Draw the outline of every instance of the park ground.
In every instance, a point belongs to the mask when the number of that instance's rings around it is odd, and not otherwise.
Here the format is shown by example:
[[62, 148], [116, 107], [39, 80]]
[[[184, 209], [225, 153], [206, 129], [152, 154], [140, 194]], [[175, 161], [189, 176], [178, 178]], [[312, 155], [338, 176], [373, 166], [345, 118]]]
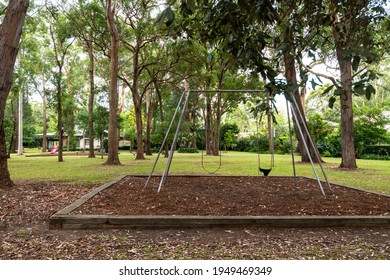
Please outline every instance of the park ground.
[[[17, 185], [11, 190], [0, 190], [0, 259], [390, 259], [390, 228], [255, 228], [251, 227], [207, 228], [104, 230], [74, 230], [57, 231], [48, 229], [48, 218], [54, 213], [96, 187], [123, 174], [148, 174], [154, 161], [154, 156], [142, 161], [136, 161], [131, 153], [121, 153], [122, 166], [103, 166], [104, 159], [90, 159], [80, 156], [65, 157], [65, 162], [57, 163], [55, 157], [35, 157], [13, 156], [9, 162], [11, 176]], [[340, 159], [326, 159], [325, 169], [330, 181], [383, 193], [390, 194], [390, 187], [388, 183], [390, 176], [390, 161], [358, 161], [359, 169], [354, 171], [341, 170], [337, 168]], [[222, 167], [217, 175], [257, 175], [257, 154], [228, 153], [222, 155]], [[200, 155], [176, 154], [171, 169], [174, 174], [205, 174], [200, 162]], [[273, 175], [292, 175], [291, 157], [286, 156], [276, 156]], [[297, 163], [297, 174], [313, 177], [313, 172], [310, 165]], [[208, 158], [207, 168], [213, 169], [218, 166], [216, 159]], [[161, 173], [164, 163], [162, 158], [162, 163], [157, 166], [157, 173]], [[262, 155], [262, 162], [266, 163], [267, 155]]]

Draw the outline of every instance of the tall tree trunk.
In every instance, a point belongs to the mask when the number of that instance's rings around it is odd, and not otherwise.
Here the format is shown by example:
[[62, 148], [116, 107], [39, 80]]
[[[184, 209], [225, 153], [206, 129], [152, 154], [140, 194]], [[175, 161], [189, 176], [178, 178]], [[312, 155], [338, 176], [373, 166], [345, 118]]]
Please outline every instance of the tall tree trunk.
[[11, 117], [13, 125], [13, 129], [11, 137], [9, 150], [8, 153], [9, 157], [7, 158], [10, 158], [10, 154], [12, 153], [16, 153], [17, 141], [18, 137], [17, 136], [18, 131], [17, 130], [18, 124], [17, 111], [16, 113], [15, 103], [13, 99], [11, 97]]
[[45, 79], [44, 70], [42, 72], [42, 94], [43, 110], [42, 115], [43, 113], [43, 124], [42, 143], [42, 151], [43, 153], [47, 151], [47, 107], [46, 87], [46, 83]]
[[[164, 116], [163, 103], [161, 93], [159, 89], [157, 80], [154, 81], [154, 82], [156, 93], [158, 99], [160, 115], [161, 123], [165, 122], [164, 121]], [[167, 158], [168, 158], [169, 154], [169, 147], [167, 142], [165, 143], [164, 152], [164, 157]], [[166, 135], [162, 135], [163, 138]]]
[[88, 127], [89, 149], [89, 153], [88, 157], [91, 158], [95, 158], [94, 145], [94, 141], [95, 137], [94, 132], [94, 117], [93, 112], [95, 93], [94, 72], [94, 65], [93, 46], [91, 42], [87, 41], [87, 47], [89, 59], [89, 77], [90, 91], [88, 101]]
[[62, 112], [62, 98], [61, 94], [62, 88], [61, 84], [62, 68], [63, 67], [59, 66], [59, 70], [57, 80], [58, 78], [57, 85], [56, 93], [57, 99], [57, 132], [59, 140], [57, 149], [58, 153], [58, 162], [63, 162], [63, 133]]
[[273, 152], [274, 146], [273, 140], [274, 142], [273, 135], [273, 121], [271, 111], [270, 98], [270, 94], [268, 91], [266, 99], [266, 106], [267, 124], [268, 133], [269, 145], [269, 151], [272, 155]]
[[341, 129], [341, 144], [342, 160], [340, 168], [346, 168], [353, 169], [357, 168], [356, 158], [355, 153], [354, 138], [353, 117], [352, 89], [352, 63], [345, 56], [341, 50], [337, 50], [337, 55], [340, 68], [341, 80], [341, 84], [343, 89], [343, 93], [340, 97]]
[[[335, 13], [332, 28], [332, 34], [335, 42], [337, 58], [339, 64], [340, 72], [342, 93], [340, 97], [341, 130], [341, 144], [342, 160], [340, 168], [356, 169], [357, 167], [354, 142], [353, 113], [352, 98], [352, 65], [351, 58], [344, 52], [350, 48], [349, 28], [347, 24], [343, 25], [346, 30], [340, 30], [339, 26], [340, 22], [338, 15]], [[337, 3], [333, 3], [335, 8]]]
[[214, 149], [213, 154], [214, 156], [218, 156], [219, 155], [220, 137], [220, 133], [222, 114], [221, 101], [222, 95], [221, 97], [221, 92], [218, 92], [217, 95], [217, 100], [216, 117], [214, 133]]
[[206, 155], [213, 155], [213, 150], [214, 148], [213, 141], [212, 112], [212, 107], [211, 102], [212, 104], [212, 99], [210, 95], [210, 93], [206, 93], [206, 108], [205, 127], [205, 145]]
[[58, 162], [63, 162], [63, 131], [62, 110], [62, 71], [64, 64], [65, 53], [67, 53], [62, 49], [61, 55], [59, 52], [62, 46], [60, 41], [60, 47], [56, 42], [52, 25], [50, 25], [50, 33], [54, 47], [55, 58], [58, 69], [58, 72], [53, 75], [55, 76], [57, 107], [57, 134], [59, 139], [57, 148], [58, 156]]
[[118, 144], [117, 126], [118, 128], [117, 119], [118, 93], [118, 52], [119, 36], [115, 22], [116, 2], [115, 0], [113, 5], [111, 0], [107, 0], [107, 22], [110, 33], [110, 72], [109, 95], [109, 118], [108, 143], [108, 157], [105, 163], [107, 165], [119, 165], [120, 163], [118, 151]]
[[142, 110], [142, 97], [139, 93], [138, 83], [139, 81], [139, 48], [137, 47], [133, 54], [133, 83], [131, 88], [135, 113], [136, 124], [137, 142], [136, 160], [143, 160], [145, 159], [144, 155], [143, 134]]
[[[122, 84], [121, 91], [120, 95], [118, 108], [117, 112], [118, 116], [120, 116], [123, 110], [123, 108], [125, 100], [125, 83], [123, 82]], [[118, 142], [119, 143], [121, 141], [120, 128], [119, 124], [117, 130]]]
[[149, 87], [146, 92], [146, 127], [145, 146], [145, 154], [150, 156], [152, 155], [151, 148], [151, 133], [152, 117], [153, 113], [152, 106], [152, 95], [151, 90]]
[[[303, 127], [307, 127], [307, 125], [304, 112], [305, 112], [302, 102], [302, 97], [298, 89], [296, 89], [291, 93], [291, 97], [295, 99], [298, 106], [297, 108], [294, 103], [292, 107], [298, 120], [293, 119], [294, 126], [294, 130], [298, 140], [298, 147], [301, 153], [301, 160], [304, 162], [309, 162], [310, 160], [309, 155], [304, 146], [303, 141], [304, 139], [306, 143], [311, 157], [314, 162], [322, 161], [321, 157], [319, 161], [315, 155], [316, 150], [319, 156], [318, 148], [311, 145], [311, 137], [306, 131]], [[289, 50], [284, 52], [285, 75], [287, 82], [288, 86], [293, 86], [297, 84], [297, 75], [295, 65], [295, 59], [294, 55], [291, 50]], [[285, 42], [292, 46], [292, 36], [291, 32], [285, 32]], [[298, 126], [300, 126], [303, 134], [303, 139], [301, 136], [299, 131]], [[300, 117], [302, 114], [303, 120]]]
[[6, 142], [4, 126], [4, 117], [7, 98], [12, 84], [13, 76], [13, 72], [17, 54], [19, 49], [19, 43], [22, 31], [24, 21], [29, 2], [28, 0], [10, 0], [2, 22], [0, 25], [0, 187], [2, 188], [14, 186], [10, 176], [7, 161], [7, 157]]
[[144, 154], [143, 136], [143, 132], [142, 113], [142, 107], [141, 102], [137, 97], [136, 102], [138, 103], [134, 103], [135, 116], [136, 126], [137, 141], [136, 160], [141, 160], [145, 159]]

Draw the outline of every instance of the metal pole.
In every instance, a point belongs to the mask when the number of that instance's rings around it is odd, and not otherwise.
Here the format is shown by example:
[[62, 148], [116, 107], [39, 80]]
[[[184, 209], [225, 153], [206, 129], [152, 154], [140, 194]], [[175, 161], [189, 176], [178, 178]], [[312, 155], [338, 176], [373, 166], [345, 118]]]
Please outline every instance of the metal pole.
[[173, 116], [167, 131], [163, 140], [162, 144], [160, 148], [154, 164], [148, 178], [144, 187], [144, 189], [147, 188], [148, 185], [156, 167], [157, 163], [166, 143], [167, 139], [172, 127], [176, 117], [177, 113], [179, 109], [184, 96], [186, 92], [184, 91], [180, 98]]
[[292, 136], [291, 127], [290, 114], [289, 110], [290, 111], [288, 100], [286, 98], [287, 115], [288, 120], [289, 136], [290, 140], [291, 154], [292, 158], [293, 170], [294, 178], [296, 178], [296, 172], [295, 163], [294, 152]]
[[292, 114], [295, 119], [297, 123], [297, 127], [302, 138], [302, 141], [306, 150], [308, 154], [309, 159], [314, 173], [315, 175], [320, 188], [323, 195], [325, 196], [325, 192], [324, 191], [320, 180], [318, 174], [316, 170], [311, 156], [305, 139], [304, 139], [302, 130], [297, 119], [296, 114], [294, 111], [295, 110], [292, 110]]
[[191, 93], [204, 93], [221, 92], [256, 92], [254, 93], [259, 92], [263, 92], [266, 90], [232, 90], [234, 89], [228, 90], [221, 90], [215, 89], [217, 90], [190, 90]]
[[18, 118], [18, 155], [23, 155], [23, 97], [22, 88], [19, 92], [19, 99]]
[[[311, 136], [305, 123], [305, 121], [301, 111], [300, 111], [296, 100], [293, 95], [292, 97], [293, 101], [297, 109], [299, 116], [304, 127], [306, 133], [307, 133], [309, 140], [310, 143], [313, 149], [318, 162], [328, 187], [331, 192], [333, 192], [333, 190], [331, 187], [326, 175], [325, 171], [321, 162], [321, 158]], [[310, 153], [308, 150], [308, 154], [310, 155]]]
[[174, 151], [176, 147], [178, 136], [183, 118], [184, 116], [186, 106], [187, 107], [189, 96], [190, 91], [186, 91], [185, 93], [186, 95], [184, 104], [175, 134], [174, 137], [169, 155], [168, 160], [165, 167], [160, 183], [158, 190], [159, 193], [162, 187], [165, 183], [171, 164], [174, 152]]

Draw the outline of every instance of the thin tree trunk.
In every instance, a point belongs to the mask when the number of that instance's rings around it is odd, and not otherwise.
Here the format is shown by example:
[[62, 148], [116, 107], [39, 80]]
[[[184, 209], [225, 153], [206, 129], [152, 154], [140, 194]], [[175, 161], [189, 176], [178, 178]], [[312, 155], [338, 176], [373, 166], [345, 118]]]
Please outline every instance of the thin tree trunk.
[[16, 147], [17, 143], [16, 138], [17, 140], [16, 132], [17, 134], [17, 119], [15, 110], [15, 106], [13, 101], [11, 98], [11, 118], [13, 126], [13, 129], [11, 135], [10, 144], [9, 146], [7, 158], [10, 158], [11, 153], [15, 153], [16, 151]]
[[136, 123], [137, 143], [136, 160], [145, 160], [144, 154], [143, 137], [143, 133], [142, 110], [142, 98], [139, 93], [138, 85], [139, 73], [139, 49], [137, 48], [133, 55], [133, 82], [131, 90], [132, 92], [134, 106]]
[[[62, 108], [61, 85], [61, 81], [58, 81], [57, 84], [57, 94], [56, 92], [57, 98], [57, 132], [59, 140], [58, 143], [58, 150], [57, 148], [58, 154], [58, 162], [63, 162], [63, 133], [62, 114]], [[62, 69], [60, 66], [58, 75], [61, 76], [62, 74]], [[57, 78], [60, 79], [62, 78]]]
[[146, 92], [146, 128], [145, 147], [145, 154], [150, 156], [152, 155], [151, 148], [151, 128], [153, 111], [152, 108], [152, 94], [150, 88], [148, 88]]
[[111, 0], [107, 0], [107, 21], [108, 27], [110, 31], [110, 73], [109, 96], [109, 118], [108, 143], [108, 157], [105, 163], [107, 165], [119, 165], [120, 163], [118, 152], [118, 144], [117, 126], [118, 128], [117, 119], [118, 93], [117, 85], [118, 87], [118, 50], [119, 36], [116, 25], [114, 20], [116, 7], [116, 1], [114, 1], [114, 7]]
[[42, 78], [42, 93], [43, 111], [43, 124], [42, 143], [42, 153], [46, 152], [47, 150], [47, 107], [46, 87], [46, 83], [45, 78], [44, 71], [43, 69]]
[[12, 138], [10, 142], [9, 155], [12, 153], [16, 153], [17, 141], [18, 137], [17, 132], [18, 134], [17, 126], [18, 128], [18, 121], [16, 109], [14, 100], [11, 97], [11, 115], [13, 126], [13, 130], [11, 138]]
[[213, 146], [214, 148], [213, 142], [213, 138], [212, 119], [212, 114], [211, 97], [209, 93], [207, 93], [206, 96], [206, 109], [205, 128], [205, 145], [206, 155], [213, 155]]
[[87, 46], [89, 58], [89, 75], [90, 91], [88, 101], [88, 126], [89, 148], [89, 153], [88, 157], [91, 158], [95, 158], [94, 145], [94, 138], [95, 140], [94, 131], [94, 126], [93, 128], [94, 122], [93, 108], [94, 106], [95, 89], [94, 78], [94, 63], [93, 48], [92, 43], [91, 43], [87, 41]]
[[218, 156], [219, 155], [220, 137], [220, 131], [222, 115], [221, 105], [221, 101], [222, 95], [221, 97], [221, 92], [218, 92], [217, 95], [217, 106], [216, 119], [214, 133], [214, 149], [213, 154], [214, 156]]
[[[311, 144], [311, 137], [306, 131], [303, 127], [307, 127], [304, 111], [305, 111], [302, 104], [302, 98], [298, 89], [297, 89], [292, 92], [291, 97], [295, 99], [298, 106], [298, 109], [294, 103], [292, 107], [298, 120], [293, 119], [294, 126], [294, 130], [298, 140], [298, 147], [301, 153], [301, 160], [304, 162], [309, 162], [310, 160], [309, 155], [304, 146], [303, 141], [304, 139], [306, 143], [311, 157], [314, 162], [322, 161], [321, 157], [319, 161], [315, 155], [317, 149], [318, 156], [319, 154], [317, 147], [313, 147]], [[285, 71], [285, 75], [287, 82], [288, 86], [293, 86], [297, 84], [295, 61], [294, 55], [291, 52], [287, 51], [284, 54]], [[301, 136], [297, 126], [300, 126], [303, 134], [303, 139]], [[284, 39], [288, 42], [292, 40], [290, 37]], [[301, 114], [303, 118], [303, 121], [300, 117]], [[290, 34], [287, 31], [286, 34]]]
[[[160, 115], [161, 123], [165, 122], [164, 121], [164, 115], [163, 104], [161, 94], [158, 85], [157, 81], [155, 79], [154, 83], [158, 100], [160, 110]], [[166, 142], [164, 149], [164, 157], [167, 158], [168, 158], [169, 154], [169, 148], [167, 143]], [[164, 136], [165, 135], [161, 136], [164, 137]]]
[[6, 140], [4, 126], [4, 118], [6, 103], [12, 83], [13, 77], [13, 71], [19, 47], [19, 43], [22, 31], [24, 21], [29, 2], [28, 0], [10, 0], [2, 22], [0, 25], [0, 187], [3, 188], [14, 186], [10, 177], [7, 160]]

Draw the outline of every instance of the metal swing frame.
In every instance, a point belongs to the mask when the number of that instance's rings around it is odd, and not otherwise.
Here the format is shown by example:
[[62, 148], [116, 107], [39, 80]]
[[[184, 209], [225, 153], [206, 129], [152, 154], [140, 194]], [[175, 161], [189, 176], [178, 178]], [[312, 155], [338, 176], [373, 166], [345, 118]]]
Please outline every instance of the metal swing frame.
[[[178, 121], [178, 123], [167, 161], [158, 187], [158, 191], [159, 193], [166, 182], [172, 161], [173, 155], [176, 148], [179, 133], [184, 115], [185, 109], [188, 104], [189, 95], [192, 93], [207, 93], [230, 92], [242, 92], [240, 93], [249, 92], [263, 92], [263, 90], [221, 90], [215, 89], [217, 90], [192, 90], [184, 91], [178, 103], [174, 114], [159, 151], [154, 164], [146, 182], [144, 188], [147, 188], [150, 182], [150, 180], [154, 172], [159, 159], [168, 138], [168, 136], [172, 128], [176, 118], [178, 112], [181, 107], [182, 111]], [[221, 168], [219, 166], [218, 170]]]
[[[154, 164], [146, 182], [144, 188], [148, 187], [151, 178], [154, 172], [159, 159], [174, 123], [179, 109], [182, 108], [181, 114], [179, 118], [178, 123], [167, 161], [159, 184], [158, 191], [159, 193], [165, 184], [168, 176], [173, 157], [177, 144], [178, 137], [183, 119], [185, 110], [188, 104], [189, 96], [192, 93], [205, 93], [228, 92], [239, 92], [243, 93], [248, 92], [264, 92], [264, 90], [217, 90], [192, 90], [184, 91], [180, 98], [168, 129], [162, 143]], [[303, 136], [303, 129], [309, 136], [309, 144], [315, 147], [315, 145], [305, 124], [304, 118], [299, 109], [297, 109], [298, 115], [294, 112], [293, 107], [298, 108], [298, 104], [293, 95], [290, 92], [289, 95], [292, 101], [292, 118], [295, 119], [305, 148], [308, 154], [313, 171], [315, 175], [322, 194], [325, 195], [325, 193], [309, 151], [308, 145]], [[289, 113], [290, 109], [289, 102], [286, 97], [286, 102], [288, 117], [290, 141], [293, 167], [294, 177], [296, 179], [296, 173], [294, 156], [292, 138], [291, 125]], [[315, 149], [315, 155], [318, 161], [329, 190], [333, 192], [328, 180], [322, 164], [320, 158], [319, 152]], [[303, 128], [299, 125], [298, 118], [299, 117], [303, 124]]]

